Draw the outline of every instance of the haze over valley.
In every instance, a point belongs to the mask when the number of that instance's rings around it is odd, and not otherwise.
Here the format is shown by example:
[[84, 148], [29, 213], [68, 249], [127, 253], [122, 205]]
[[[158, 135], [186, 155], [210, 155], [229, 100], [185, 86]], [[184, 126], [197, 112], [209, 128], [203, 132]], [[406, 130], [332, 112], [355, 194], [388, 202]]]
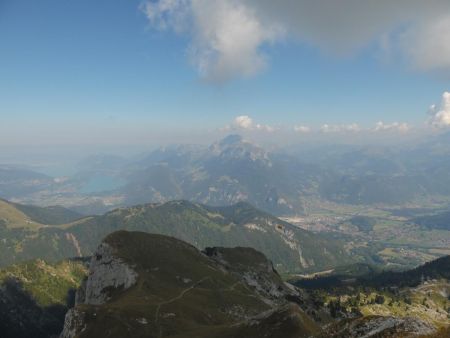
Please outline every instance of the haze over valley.
[[450, 4], [448, 0], [312, 0], [96, 0], [0, 0], [0, 338], [257, 338], [450, 338]]

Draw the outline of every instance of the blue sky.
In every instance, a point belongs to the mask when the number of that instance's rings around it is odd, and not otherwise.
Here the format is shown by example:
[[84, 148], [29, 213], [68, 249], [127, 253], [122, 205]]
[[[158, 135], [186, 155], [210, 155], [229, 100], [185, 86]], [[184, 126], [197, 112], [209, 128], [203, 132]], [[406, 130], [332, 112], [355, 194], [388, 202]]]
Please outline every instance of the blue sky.
[[[238, 128], [232, 121], [239, 115], [251, 116], [252, 124], [270, 125], [280, 129], [303, 125], [318, 128], [324, 124], [336, 125], [353, 124], [368, 128], [380, 120], [387, 124], [395, 122], [422, 125], [427, 118], [426, 113], [430, 104], [440, 102], [442, 93], [450, 89], [448, 65], [439, 64], [435, 67], [416, 67], [401, 53], [393, 55], [379, 47], [379, 36], [370, 36], [356, 50], [335, 52], [336, 43], [346, 43], [297, 34], [298, 27], [284, 27], [283, 33], [263, 32], [263, 37], [255, 42], [255, 50], [239, 52], [242, 45], [233, 45], [239, 57], [256, 57], [244, 64], [230, 64], [235, 60], [226, 59], [226, 70], [231, 69], [225, 78], [216, 79], [215, 60], [208, 59], [206, 74], [197, 66], [205, 59], [193, 60], [192, 47], [210, 52], [211, 40], [199, 30], [209, 29], [208, 22], [195, 23], [191, 17], [180, 29], [166, 19], [178, 11], [187, 11], [186, 16], [212, 15], [197, 11], [195, 3], [186, 10], [188, 0], [181, 1], [181, 5], [168, 12], [155, 1], [150, 2], [153, 17], [143, 7], [143, 1], [121, 0], [39, 0], [0, 0], [0, 134], [0, 142], [15, 144], [64, 142], [77, 143], [77, 137], [82, 135], [92, 142], [114, 142], [167, 141], [171, 136], [175, 141], [181, 135], [198, 134], [223, 128]], [[210, 11], [236, 10], [231, 0], [222, 0], [229, 5], [220, 9], [210, 7]], [[255, 70], [246, 68], [262, 60], [264, 65]], [[259, 21], [258, 14], [249, 17], [262, 26], [270, 23]], [[251, 1], [242, 0], [245, 11], [253, 6]], [[229, 50], [218, 49], [212, 51], [220, 56]], [[144, 134], [156, 135], [147, 139]]]

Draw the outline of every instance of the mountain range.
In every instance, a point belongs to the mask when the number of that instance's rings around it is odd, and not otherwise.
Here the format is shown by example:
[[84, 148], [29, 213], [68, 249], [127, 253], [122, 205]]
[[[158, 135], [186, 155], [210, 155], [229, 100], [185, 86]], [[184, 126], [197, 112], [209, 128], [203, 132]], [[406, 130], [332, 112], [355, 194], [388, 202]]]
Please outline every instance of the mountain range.
[[277, 215], [297, 215], [306, 212], [305, 207], [315, 201], [330, 201], [341, 204], [393, 206], [415, 203], [420, 205], [428, 201], [446, 201], [450, 195], [448, 172], [450, 168], [448, 134], [441, 134], [414, 143], [392, 146], [320, 145], [308, 144], [286, 147], [264, 148], [237, 135], [230, 135], [208, 146], [200, 145], [176, 145], [163, 147], [131, 158], [105, 154], [90, 156], [80, 162], [74, 175], [54, 178], [25, 169], [12, 166], [0, 166], [0, 196], [27, 204], [50, 205], [62, 205], [85, 214], [100, 213], [119, 207], [152, 202], [162, 202], [181, 199], [214, 206], [231, 205], [241, 201], [245, 201], [264, 211]]
[[[300, 272], [325, 270], [339, 265], [365, 259], [355, 254], [340, 241], [326, 235], [316, 234], [302, 229], [259, 210], [244, 202], [227, 207], [211, 207], [184, 201], [175, 201], [158, 204], [149, 204], [117, 209], [100, 216], [79, 217], [71, 211], [61, 208], [46, 208], [19, 206], [5, 201], [0, 201], [0, 250], [2, 254], [0, 258], [0, 265], [4, 266], [35, 258], [41, 258], [54, 262], [64, 258], [90, 256], [104, 237], [117, 230], [142, 231], [173, 236], [186, 241], [200, 248], [211, 246], [242, 246], [255, 248], [266, 254], [274, 263], [279, 271], [285, 272], [292, 271]], [[68, 222], [55, 225], [56, 220], [65, 220]]]

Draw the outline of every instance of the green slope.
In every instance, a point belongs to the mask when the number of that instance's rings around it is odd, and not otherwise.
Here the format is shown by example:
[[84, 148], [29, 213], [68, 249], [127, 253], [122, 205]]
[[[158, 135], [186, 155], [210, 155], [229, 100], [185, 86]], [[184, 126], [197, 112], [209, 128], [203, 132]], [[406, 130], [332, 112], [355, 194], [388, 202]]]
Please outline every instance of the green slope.
[[41, 207], [30, 205], [24, 205], [10, 202], [0, 198], [0, 225], [10, 228], [23, 228], [36, 229], [50, 225], [58, 225], [72, 222], [83, 217], [83, 215], [60, 206]]
[[14, 204], [14, 206], [28, 216], [32, 221], [43, 224], [50, 225], [57, 225], [72, 222], [83, 217], [83, 215], [81, 214], [63, 207], [59, 206], [40, 207], [29, 205]]
[[24, 290], [29, 293], [39, 306], [48, 306], [56, 304], [66, 305], [67, 301], [67, 295], [69, 290], [78, 288], [81, 282], [87, 273], [87, 269], [83, 263], [79, 261], [71, 261], [67, 260], [54, 264], [50, 264], [42, 260], [38, 259], [36, 260], [14, 265], [0, 269], [0, 284], [5, 282], [8, 279], [13, 279], [19, 282]]
[[73, 303], [74, 291], [80, 284], [88, 271], [82, 262], [76, 261], [64, 261], [57, 264], [49, 264], [41, 259], [11, 266], [0, 270], [0, 337], [5, 338], [30, 337], [41, 338], [58, 337], [63, 328], [64, 318], [69, 306]]
[[201, 248], [212, 246], [235, 246], [252, 247], [262, 252], [272, 260], [279, 271], [284, 272], [288, 271], [301, 272], [325, 270], [336, 266], [354, 262], [356, 258], [346, 251], [342, 243], [301, 229], [263, 212], [243, 202], [229, 207], [209, 207], [184, 201], [175, 201], [162, 204], [151, 204], [118, 209], [101, 216], [88, 217], [69, 224], [51, 227], [41, 225], [34, 228], [12, 228], [0, 225], [0, 253], [0, 266], [35, 258], [40, 258], [55, 261], [68, 257], [89, 256], [105, 236], [117, 230], [142, 231], [173, 236]]
[[119, 209], [100, 217], [92, 218], [67, 229], [84, 245], [85, 253], [89, 254], [98, 244], [101, 239], [111, 232], [122, 229], [133, 231], [143, 231], [173, 236], [193, 244], [199, 248], [210, 246], [225, 246], [230, 247], [237, 246], [252, 247], [262, 252], [270, 258], [280, 271], [303, 271], [324, 269], [351, 261], [350, 257], [342, 248], [341, 244], [333, 241], [326, 240], [322, 236], [300, 229], [256, 209], [245, 203], [239, 203], [230, 207], [214, 208], [183, 201], [178, 201], [157, 205], [148, 205]]

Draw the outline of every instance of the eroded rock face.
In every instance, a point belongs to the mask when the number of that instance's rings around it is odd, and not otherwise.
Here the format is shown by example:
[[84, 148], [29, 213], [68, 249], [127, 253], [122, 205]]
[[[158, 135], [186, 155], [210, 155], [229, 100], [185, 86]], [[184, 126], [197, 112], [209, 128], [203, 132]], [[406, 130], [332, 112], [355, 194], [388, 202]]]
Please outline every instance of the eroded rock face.
[[82, 332], [85, 328], [86, 327], [84, 323], [84, 313], [81, 312], [74, 308], [71, 308], [66, 315], [65, 319], [63, 332], [61, 333], [60, 338], [73, 338]]
[[[273, 306], [280, 303], [284, 303], [286, 297], [297, 297], [298, 293], [296, 289], [288, 286], [283, 282], [275, 270], [271, 261], [262, 254], [253, 249], [247, 248], [236, 248], [232, 249], [228, 248], [212, 247], [214, 248], [207, 248], [202, 252], [205, 254], [223, 267], [225, 271], [233, 274], [245, 284], [254, 290], [266, 304]], [[233, 254], [239, 251], [238, 260], [233, 260]]]
[[[104, 241], [98, 248], [92, 258], [88, 277], [77, 291], [76, 298], [76, 305], [84, 304], [95, 305], [99, 305], [103, 304], [110, 299], [114, 291], [128, 289], [136, 283], [138, 275], [130, 265], [114, 254], [114, 248]], [[72, 338], [82, 333], [86, 326], [85, 321], [85, 313], [74, 307], [66, 314], [63, 331], [60, 336], [62, 338]]]
[[111, 296], [111, 292], [117, 289], [125, 290], [135, 284], [138, 276], [131, 266], [127, 264], [121, 259], [115, 256], [114, 255], [114, 249], [108, 244], [103, 242], [96, 251], [92, 259], [90, 266], [90, 272], [85, 285], [84, 295], [78, 295], [77, 300], [83, 300], [83, 304], [99, 305], [105, 303]]

